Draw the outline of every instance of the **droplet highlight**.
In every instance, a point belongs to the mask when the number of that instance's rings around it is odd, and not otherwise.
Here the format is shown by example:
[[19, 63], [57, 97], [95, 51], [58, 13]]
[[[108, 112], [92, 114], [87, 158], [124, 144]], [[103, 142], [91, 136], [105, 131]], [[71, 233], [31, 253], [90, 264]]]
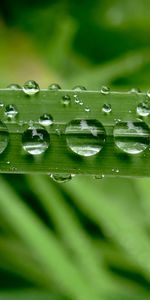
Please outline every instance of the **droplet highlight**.
[[16, 83], [12, 84], [11, 84], [7, 86], [8, 89], [15, 90], [21, 90], [22, 89], [20, 85], [18, 84], [14, 84]]
[[101, 94], [106, 95], [108, 95], [110, 92], [110, 88], [106, 86], [102, 86], [101, 89]]
[[48, 149], [50, 142], [50, 138], [48, 133], [43, 127], [37, 126], [33, 126], [35, 127], [30, 127], [23, 133], [22, 138], [22, 145], [24, 150], [30, 154], [35, 155], [39, 155], [43, 153]]
[[85, 91], [86, 89], [84, 86], [80, 85], [73, 87], [73, 90], [76, 91]]
[[141, 153], [148, 148], [149, 144], [150, 133], [149, 128], [146, 123], [142, 122], [134, 122], [128, 121], [130, 122], [122, 122], [115, 125], [113, 132], [115, 143], [118, 148], [124, 152], [132, 155]]
[[24, 83], [26, 84], [23, 85], [23, 89], [24, 93], [30, 96], [34, 95], [40, 91], [39, 85], [33, 80], [30, 80]]
[[95, 155], [101, 151], [104, 145], [106, 137], [106, 133], [104, 128], [102, 124], [99, 121], [95, 120], [75, 119], [70, 122], [67, 126], [65, 131], [66, 137], [66, 141], [68, 146], [71, 151], [81, 156], [85, 156], [86, 157]]

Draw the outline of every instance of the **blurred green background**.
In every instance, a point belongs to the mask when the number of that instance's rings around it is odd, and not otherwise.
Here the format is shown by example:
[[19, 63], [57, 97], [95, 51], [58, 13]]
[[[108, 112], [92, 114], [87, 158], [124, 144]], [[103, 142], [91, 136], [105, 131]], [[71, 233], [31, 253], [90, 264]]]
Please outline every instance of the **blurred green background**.
[[[150, 206], [149, 179], [99, 179], [80, 177], [75, 177], [70, 182], [60, 185], [52, 181], [48, 176], [2, 175], [0, 179], [0, 300], [61, 300], [65, 299], [98, 300], [141, 300], [150, 299]], [[116, 90], [126, 91], [133, 88], [139, 88], [146, 92], [150, 87], [149, 79], [150, 75], [150, 0], [119, 0], [57, 1], [5, 0], [0, 5], [0, 87], [5, 87], [11, 83], [23, 84], [27, 79], [34, 79], [44, 88], [53, 82], [57, 82], [64, 88], [71, 88], [76, 85], [84, 85], [89, 89], [100, 88], [102, 84], [107, 85]]]

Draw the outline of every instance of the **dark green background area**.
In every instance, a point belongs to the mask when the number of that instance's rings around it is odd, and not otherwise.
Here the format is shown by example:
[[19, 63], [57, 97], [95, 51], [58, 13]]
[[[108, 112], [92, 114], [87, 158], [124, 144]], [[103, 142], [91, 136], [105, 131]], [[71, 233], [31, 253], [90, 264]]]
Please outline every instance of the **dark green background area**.
[[[31, 175], [11, 175], [0, 176], [0, 300], [61, 300], [65, 299], [76, 300], [117, 300], [150, 300], [150, 206], [149, 179], [131, 179], [109, 178], [98, 179], [79, 176], [74, 177], [71, 181], [62, 185], [52, 181], [51, 176]], [[150, 20], [149, 16], [150, 6], [149, 0], [122, 1], [118, 0], [74, 1], [15, 1], [5, 0], [0, 5], [0, 88], [5, 87], [11, 83], [23, 84], [27, 79], [35, 79], [41, 87], [47, 88], [50, 83], [57, 82], [64, 88], [71, 88], [78, 84], [83, 84], [89, 89], [100, 89], [102, 85], [108, 85], [112, 90], [127, 91], [133, 88], [139, 88], [145, 92], [150, 89]]]

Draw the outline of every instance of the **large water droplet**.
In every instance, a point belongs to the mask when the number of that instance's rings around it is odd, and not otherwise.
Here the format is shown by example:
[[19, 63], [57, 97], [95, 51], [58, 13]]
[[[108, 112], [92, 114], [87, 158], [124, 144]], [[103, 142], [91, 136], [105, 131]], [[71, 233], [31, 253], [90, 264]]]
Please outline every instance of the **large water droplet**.
[[75, 153], [82, 156], [92, 156], [100, 152], [105, 142], [106, 133], [104, 128], [100, 122], [96, 120], [75, 119], [70, 122], [67, 126], [65, 131], [66, 135], [66, 139], [68, 147]]
[[39, 120], [39, 123], [44, 126], [49, 126], [53, 124], [53, 118], [50, 114], [46, 114], [46, 113], [42, 115]]
[[30, 80], [26, 82], [25, 83], [23, 86], [23, 91], [28, 95], [33, 95], [39, 92], [40, 89], [38, 84], [33, 80]]
[[64, 183], [70, 181], [72, 179], [72, 175], [70, 174], [58, 174], [54, 173], [56, 174], [51, 174], [50, 176], [55, 182], [60, 183]]
[[48, 86], [48, 90], [56, 91], [61, 89], [60, 85], [55, 83], [52, 83], [52, 84]]
[[8, 130], [5, 124], [0, 121], [0, 155], [5, 150], [8, 144], [9, 139], [9, 135]]
[[38, 155], [43, 153], [48, 149], [50, 141], [50, 138], [48, 133], [43, 127], [39, 126], [33, 126], [35, 127], [30, 127], [23, 133], [22, 137], [22, 141], [23, 149], [29, 153], [33, 155]]
[[112, 111], [111, 106], [110, 104], [104, 104], [102, 108], [102, 111], [107, 114], [111, 112]]
[[87, 89], [83, 86], [81, 85], [80, 85], [73, 87], [73, 90], [76, 91], [83, 91]]
[[150, 134], [149, 127], [143, 122], [134, 122], [128, 121], [130, 122], [122, 122], [115, 125], [113, 133], [114, 137], [116, 146], [121, 150], [129, 154], [138, 154], [142, 152], [148, 147]]
[[7, 86], [8, 89], [15, 90], [21, 90], [22, 89], [20, 85], [18, 84], [14, 84], [16, 83], [12, 84], [11, 84]]
[[10, 104], [11, 105], [7, 105], [5, 109], [5, 115], [6, 115], [8, 119], [14, 119], [18, 113], [18, 112], [15, 106]]
[[105, 86], [102, 86], [101, 91], [102, 94], [104, 95], [108, 95], [110, 92], [110, 88]]
[[61, 100], [61, 103], [65, 106], [69, 106], [71, 102], [71, 99], [69, 95], [64, 95]]
[[145, 117], [149, 115], [150, 113], [150, 103], [147, 101], [149, 100], [145, 101], [141, 103], [139, 103], [139, 105], [137, 107], [137, 113], [141, 116]]

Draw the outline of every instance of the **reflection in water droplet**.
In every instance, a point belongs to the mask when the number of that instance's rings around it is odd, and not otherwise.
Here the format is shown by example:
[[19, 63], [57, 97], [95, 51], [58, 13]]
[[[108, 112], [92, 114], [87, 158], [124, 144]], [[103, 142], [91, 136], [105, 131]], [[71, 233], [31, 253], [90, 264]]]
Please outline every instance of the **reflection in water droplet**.
[[100, 122], [96, 120], [75, 119], [70, 122], [67, 126], [65, 131], [67, 144], [70, 149], [75, 153], [82, 156], [91, 156], [96, 154], [101, 151], [105, 142], [106, 133], [104, 128]]
[[145, 101], [141, 103], [137, 106], [137, 113], [141, 116], [145, 117], [149, 115], [150, 113], [150, 103], [147, 101], [149, 100]]
[[33, 80], [30, 80], [26, 82], [25, 83], [23, 86], [23, 90], [25, 94], [26, 93], [28, 95], [34, 95], [40, 91], [39, 85]]
[[20, 85], [16, 84], [11, 84], [6, 87], [9, 89], [14, 90], [18, 90], [22, 89]]
[[61, 89], [60, 85], [56, 83], [52, 83], [52, 84], [48, 86], [48, 90], [56, 91]]
[[70, 181], [72, 179], [72, 175], [70, 174], [58, 174], [54, 173], [56, 174], [51, 174], [50, 176], [55, 182], [60, 183], [64, 183]]
[[23, 133], [22, 137], [22, 141], [23, 149], [29, 153], [33, 155], [38, 155], [43, 153], [48, 149], [50, 141], [50, 138], [48, 133], [43, 127], [39, 126], [33, 126], [35, 127], [30, 127]]
[[48, 126], [53, 124], [53, 118], [50, 114], [46, 114], [46, 113], [42, 115], [39, 120], [39, 123], [44, 126]]
[[8, 130], [5, 124], [0, 121], [0, 154], [3, 153], [6, 148], [8, 144], [9, 139], [9, 135]]
[[61, 100], [61, 103], [65, 106], [69, 106], [71, 102], [71, 99], [69, 95], [64, 95]]
[[107, 114], [111, 112], [112, 111], [111, 106], [110, 104], [104, 104], [102, 108], [102, 111]]
[[80, 85], [78, 86], [73, 87], [73, 90], [78, 91], [83, 91], [87, 89], [83, 86]]
[[5, 109], [5, 115], [6, 115], [8, 119], [14, 119], [18, 113], [18, 112], [15, 106], [13, 105], [7, 105]]
[[122, 123], [118, 123], [114, 128], [113, 134], [114, 136], [116, 146], [123, 151], [129, 154], [138, 154], [142, 152], [147, 148], [149, 144], [149, 140], [150, 134], [149, 127], [143, 122], [120, 122]]
[[107, 95], [110, 93], [110, 88], [105, 86], [102, 86], [101, 91], [102, 94]]

